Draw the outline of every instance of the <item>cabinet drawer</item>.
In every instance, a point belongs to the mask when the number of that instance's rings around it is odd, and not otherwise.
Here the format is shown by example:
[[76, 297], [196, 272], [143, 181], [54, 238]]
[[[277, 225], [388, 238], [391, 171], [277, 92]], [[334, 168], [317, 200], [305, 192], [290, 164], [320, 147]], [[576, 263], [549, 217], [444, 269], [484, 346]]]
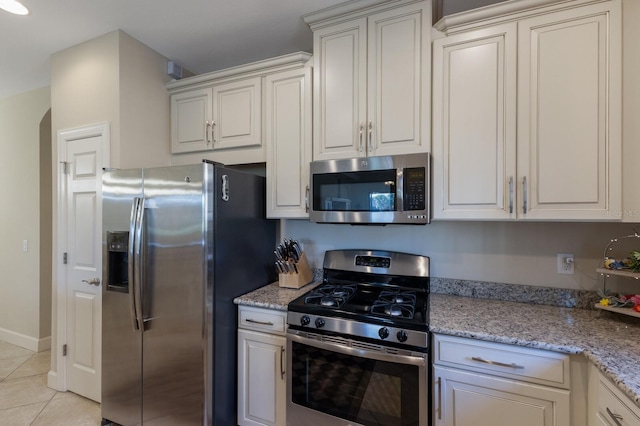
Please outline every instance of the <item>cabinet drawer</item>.
[[570, 359], [569, 355], [537, 349], [525, 348], [506, 344], [478, 341], [472, 339], [449, 336], [434, 335], [433, 360], [435, 364], [481, 372], [493, 375], [569, 389], [570, 383]]
[[239, 321], [238, 328], [247, 329], [284, 335], [286, 327], [286, 312], [281, 311], [243, 306], [239, 306], [238, 310], [239, 314]]
[[[620, 395], [620, 391], [613, 386], [604, 376], [600, 375], [598, 387], [598, 414], [611, 424], [616, 426], [616, 422], [613, 420], [614, 416], [618, 424], [624, 426], [636, 426], [640, 425], [640, 409], [632, 409], [632, 402], [626, 396]], [[626, 404], [624, 400], [628, 400]]]

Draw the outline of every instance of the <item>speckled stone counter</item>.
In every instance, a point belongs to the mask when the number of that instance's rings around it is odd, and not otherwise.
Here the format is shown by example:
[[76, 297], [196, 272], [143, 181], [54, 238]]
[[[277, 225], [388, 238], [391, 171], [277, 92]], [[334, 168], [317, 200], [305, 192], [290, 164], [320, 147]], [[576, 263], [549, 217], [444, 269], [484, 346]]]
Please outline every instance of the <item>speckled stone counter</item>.
[[430, 301], [430, 328], [431, 332], [555, 351], [572, 354], [583, 354], [591, 361], [639, 406], [640, 401], [640, 321], [634, 318], [591, 310], [569, 308], [437, 294], [432, 294]]
[[[540, 304], [467, 297], [432, 293], [430, 297], [430, 328], [431, 332], [574, 354], [583, 354], [591, 361], [640, 407], [640, 319], [593, 310], [570, 308]], [[285, 311], [289, 302], [318, 285], [319, 280], [300, 289], [280, 288], [276, 282], [235, 299], [233, 303]]]
[[234, 299], [234, 303], [240, 305], [252, 306], [277, 310], [286, 311], [288, 303], [318, 285], [321, 281], [317, 281], [306, 285], [299, 289], [293, 289], [280, 287], [277, 281]]

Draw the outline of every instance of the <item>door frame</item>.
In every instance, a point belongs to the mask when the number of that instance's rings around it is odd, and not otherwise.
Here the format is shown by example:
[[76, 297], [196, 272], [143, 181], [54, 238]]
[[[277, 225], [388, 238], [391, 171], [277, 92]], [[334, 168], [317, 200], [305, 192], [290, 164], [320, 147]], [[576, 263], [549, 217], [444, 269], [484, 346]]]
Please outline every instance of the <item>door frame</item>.
[[66, 199], [68, 195], [63, 163], [67, 161], [66, 154], [66, 145], [69, 141], [93, 137], [102, 137], [103, 168], [110, 168], [110, 127], [108, 121], [96, 124], [60, 130], [57, 130], [55, 175], [57, 194], [55, 201], [55, 210], [57, 214], [57, 220], [54, 226], [53, 268], [54, 270], [52, 310], [52, 369], [48, 375], [48, 386], [58, 391], [67, 391], [67, 381], [66, 360], [62, 354], [63, 346], [67, 340], [67, 302], [66, 298], [67, 290], [66, 270], [63, 266], [63, 254], [67, 251], [68, 243], [66, 238], [67, 230], [66, 224], [67, 218]]

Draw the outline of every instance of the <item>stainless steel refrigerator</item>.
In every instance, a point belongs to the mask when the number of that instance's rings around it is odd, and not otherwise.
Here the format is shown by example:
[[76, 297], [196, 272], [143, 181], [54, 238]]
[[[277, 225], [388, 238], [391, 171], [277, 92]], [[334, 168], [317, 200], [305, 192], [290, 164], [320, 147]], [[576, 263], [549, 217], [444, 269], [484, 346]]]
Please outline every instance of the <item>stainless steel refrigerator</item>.
[[274, 222], [265, 219], [265, 181], [263, 177], [204, 162], [198, 165], [126, 170], [106, 170], [103, 175], [103, 231], [102, 410], [103, 424], [138, 425], [236, 425], [236, 310], [232, 299], [275, 280], [272, 256], [276, 239]]

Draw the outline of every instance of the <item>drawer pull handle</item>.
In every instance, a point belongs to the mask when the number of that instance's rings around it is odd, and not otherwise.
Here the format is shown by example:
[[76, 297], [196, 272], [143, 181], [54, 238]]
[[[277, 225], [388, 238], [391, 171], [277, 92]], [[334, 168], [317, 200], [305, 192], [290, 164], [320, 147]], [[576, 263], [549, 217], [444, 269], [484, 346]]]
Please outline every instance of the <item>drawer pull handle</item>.
[[438, 420], [442, 420], [442, 378], [438, 377], [437, 381], [438, 393], [438, 405], [437, 410], [438, 416]]
[[523, 369], [526, 367], [518, 365], [514, 363], [509, 364], [495, 361], [487, 360], [484, 359], [479, 357], [472, 357], [471, 360], [492, 365], [496, 366], [505, 367], [516, 369]]
[[614, 422], [616, 426], [622, 426], [622, 422], [621, 424], [619, 420], [623, 420], [623, 416], [622, 416], [618, 414], [614, 414], [607, 406], [606, 410], [608, 414], [611, 418], [613, 422]]
[[251, 323], [263, 325], [272, 326], [274, 325], [274, 323], [269, 321], [262, 321], [250, 319], [246, 319], [246, 322]]

